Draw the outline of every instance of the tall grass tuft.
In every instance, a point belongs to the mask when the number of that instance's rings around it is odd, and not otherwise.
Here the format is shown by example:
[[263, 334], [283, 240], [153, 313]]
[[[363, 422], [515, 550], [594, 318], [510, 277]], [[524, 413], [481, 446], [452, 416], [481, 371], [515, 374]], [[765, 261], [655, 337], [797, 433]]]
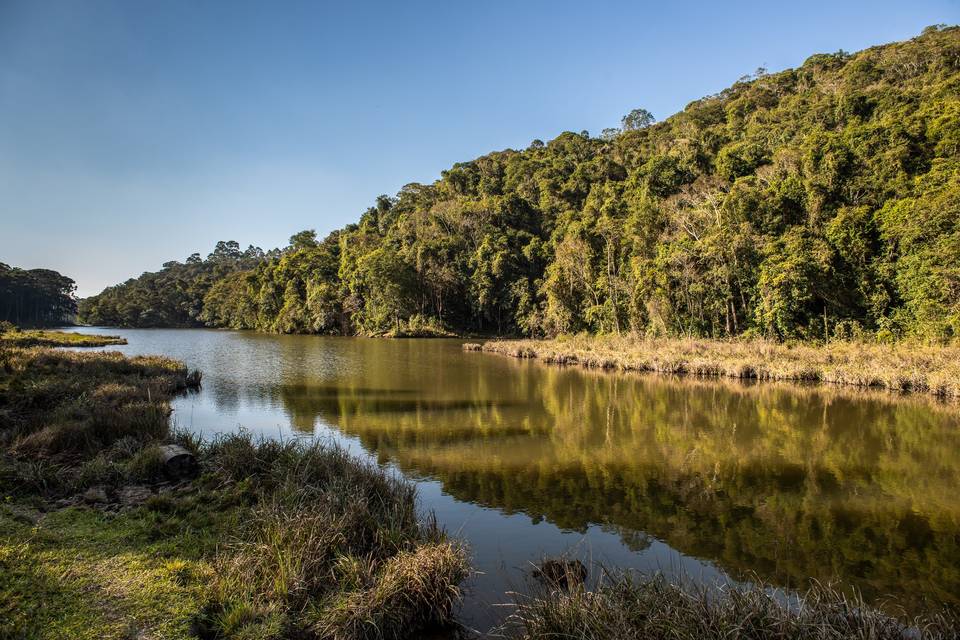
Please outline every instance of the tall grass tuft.
[[254, 505], [235, 539], [224, 547], [218, 559], [218, 605], [223, 611], [268, 612], [251, 618], [251, 625], [262, 625], [265, 618], [273, 621], [280, 612], [288, 630], [334, 638], [398, 638], [429, 626], [450, 624], [468, 568], [464, 549], [449, 541], [433, 521], [418, 518], [414, 486], [375, 466], [352, 458], [344, 449], [321, 442], [255, 440], [246, 433], [221, 437], [204, 451], [205, 463], [221, 481], [246, 487], [254, 494]]
[[922, 640], [946, 640], [960, 637], [960, 619], [948, 612], [905, 623], [865, 604], [859, 596], [849, 597], [827, 586], [817, 584], [799, 596], [787, 598], [764, 586], [712, 588], [668, 581], [661, 575], [639, 577], [626, 574], [606, 575], [594, 590], [583, 588], [543, 590], [530, 596], [517, 598], [517, 608], [502, 632], [510, 637], [526, 640], [550, 638], [586, 640], [668, 638], [675, 640], [725, 640], [731, 638], [775, 640], [902, 640], [907, 637]]

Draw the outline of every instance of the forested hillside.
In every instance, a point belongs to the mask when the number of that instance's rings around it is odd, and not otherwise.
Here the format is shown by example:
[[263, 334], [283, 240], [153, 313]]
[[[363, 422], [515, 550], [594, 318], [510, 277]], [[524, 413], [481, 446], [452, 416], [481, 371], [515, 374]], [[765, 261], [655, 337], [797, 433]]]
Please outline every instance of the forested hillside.
[[548, 143], [535, 140], [527, 149], [496, 152], [449, 168], [434, 184], [408, 184], [394, 198], [383, 196], [353, 224], [319, 241], [311, 231], [295, 235], [287, 249], [268, 255], [253, 249], [186, 261], [111, 288], [81, 303], [81, 318], [89, 323], [146, 326], [202, 324], [273, 331], [379, 335], [437, 329], [540, 335], [583, 331], [705, 336], [760, 335], [778, 338], [828, 338], [873, 333], [882, 338], [952, 339], [960, 333], [960, 27], [931, 27], [915, 39], [858, 52], [812, 55], [800, 68], [769, 74], [761, 70], [718, 94], [700, 99], [660, 123], [638, 109], [600, 137], [566, 132]]
[[73, 295], [76, 288], [73, 280], [55, 271], [47, 269], [23, 269], [0, 263], [0, 321], [20, 326], [46, 326], [70, 322], [77, 311], [77, 303]]
[[188, 257], [184, 263], [173, 261], [165, 263], [161, 272], [143, 273], [140, 277], [106, 289], [99, 295], [80, 301], [80, 320], [92, 324], [135, 327], [187, 327], [203, 325], [200, 319], [204, 309], [204, 298], [212, 286], [235, 272], [252, 269], [269, 258], [279, 256], [278, 250], [266, 255], [260, 248], [251, 246], [242, 252], [235, 241], [220, 241], [206, 259], [195, 253]]

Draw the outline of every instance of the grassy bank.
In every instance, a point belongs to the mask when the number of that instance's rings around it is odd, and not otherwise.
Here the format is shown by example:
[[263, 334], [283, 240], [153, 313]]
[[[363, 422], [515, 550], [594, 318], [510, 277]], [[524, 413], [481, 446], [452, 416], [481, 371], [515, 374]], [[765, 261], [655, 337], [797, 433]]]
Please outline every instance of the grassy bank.
[[[414, 489], [407, 482], [323, 443], [256, 441], [243, 433], [204, 443], [168, 430], [169, 400], [200, 381], [179, 362], [159, 357], [126, 358], [116, 353], [83, 353], [14, 346], [0, 338], [0, 604], [0, 637], [33, 638], [406, 638], [426, 628], [450, 625], [467, 569], [465, 553], [430, 520], [418, 518]], [[175, 442], [197, 460], [197, 472], [186, 477], [171, 475], [160, 446]]]
[[508, 622], [504, 635], [522, 640], [557, 639], [599, 640], [616, 639], [670, 638], [676, 640], [725, 640], [731, 638], [778, 640], [838, 640], [842, 639], [901, 640], [907, 637], [923, 640], [937, 640], [958, 638], [958, 618], [948, 612], [904, 622], [867, 607], [860, 599], [847, 597], [829, 587], [820, 585], [787, 600], [760, 585], [741, 589], [726, 588], [718, 590], [669, 582], [661, 576], [645, 577], [618, 574], [612, 577], [606, 576], [599, 587], [590, 591], [580, 585], [567, 589], [548, 584], [533, 598], [519, 598], [517, 611]]
[[466, 350], [478, 350], [521, 358], [536, 358], [548, 363], [621, 370], [748, 379], [806, 381], [927, 393], [950, 398], [960, 398], [960, 347], [848, 342], [830, 343], [824, 345], [775, 343], [767, 341], [678, 339], [604, 336], [569, 336], [550, 340], [508, 340], [487, 342], [480, 347], [474, 344], [465, 345]]
[[56, 347], [60, 346], [69, 347], [95, 347], [127, 344], [126, 340], [117, 336], [94, 335], [44, 330], [20, 330], [11, 326], [7, 327], [0, 326], [0, 343], [12, 347]]

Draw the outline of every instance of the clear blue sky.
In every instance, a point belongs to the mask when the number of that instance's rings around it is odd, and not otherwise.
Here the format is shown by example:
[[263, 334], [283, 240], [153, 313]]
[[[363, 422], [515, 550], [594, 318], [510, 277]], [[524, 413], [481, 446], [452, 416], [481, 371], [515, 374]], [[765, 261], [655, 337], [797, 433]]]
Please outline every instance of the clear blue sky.
[[560, 1], [458, 2], [272, 2], [144, 0], [0, 0], [0, 261], [17, 266], [54, 268], [77, 280], [81, 296], [198, 251], [205, 255], [219, 238], [267, 247], [282, 246], [293, 232], [310, 227], [322, 234], [354, 220], [380, 193], [394, 194], [405, 183], [431, 181], [450, 165], [496, 149], [525, 147], [533, 138], [550, 139], [565, 130], [599, 132], [634, 107], [644, 106], [661, 119], [763, 65], [772, 71], [798, 65], [813, 52], [849, 51], [914, 36], [930, 23], [960, 23], [959, 0], [756, 2], [564, 2]]

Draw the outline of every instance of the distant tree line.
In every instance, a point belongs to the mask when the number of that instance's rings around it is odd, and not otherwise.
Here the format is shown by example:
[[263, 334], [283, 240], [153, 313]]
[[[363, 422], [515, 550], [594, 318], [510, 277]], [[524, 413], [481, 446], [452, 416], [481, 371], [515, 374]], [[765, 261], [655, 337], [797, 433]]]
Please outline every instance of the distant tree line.
[[579, 332], [823, 339], [868, 333], [883, 338], [951, 339], [960, 334], [960, 28], [936, 26], [914, 39], [853, 53], [814, 54], [799, 68], [771, 74], [761, 69], [718, 94], [692, 102], [683, 111], [661, 122], [640, 108], [598, 137], [568, 132], [547, 143], [536, 140], [525, 150], [506, 150], [454, 165], [432, 184], [408, 184], [394, 197], [382, 196], [354, 223], [319, 240], [311, 230], [292, 236], [289, 247], [268, 254], [226, 243], [203, 261], [197, 256], [109, 289], [81, 304], [81, 317], [90, 322], [137, 326], [207, 325], [268, 331], [378, 335], [420, 328], [538, 335]]
[[76, 287], [73, 280], [55, 271], [44, 269], [35, 269], [25, 270], [0, 263], [0, 321], [20, 326], [50, 326], [72, 321], [77, 311], [77, 304], [74, 294]]
[[236, 272], [248, 270], [271, 258], [279, 257], [279, 250], [267, 254], [260, 248], [251, 246], [242, 251], [236, 241], [220, 241], [206, 259], [197, 253], [190, 255], [184, 262], [172, 261], [165, 263], [161, 271], [144, 273], [139, 277], [108, 288], [96, 296], [82, 300], [80, 304], [79, 317], [84, 322], [96, 325], [133, 327], [189, 327], [202, 325], [201, 317], [204, 310], [204, 298], [213, 285]]

